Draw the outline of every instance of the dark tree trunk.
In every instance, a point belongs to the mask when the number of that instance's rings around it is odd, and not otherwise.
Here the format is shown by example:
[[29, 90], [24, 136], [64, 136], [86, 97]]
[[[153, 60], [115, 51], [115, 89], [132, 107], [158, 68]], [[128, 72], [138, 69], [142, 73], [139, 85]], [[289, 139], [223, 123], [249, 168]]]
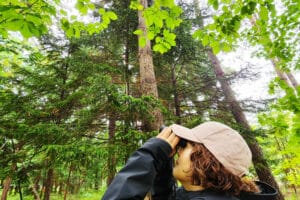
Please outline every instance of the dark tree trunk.
[[108, 161], [107, 159], [108, 167], [108, 176], [106, 182], [108, 186], [112, 181], [115, 175], [116, 171], [116, 158], [112, 147], [114, 142], [115, 132], [116, 124], [116, 120], [114, 116], [110, 116], [109, 123], [109, 140], [108, 157]]
[[267, 162], [263, 156], [262, 150], [256, 140], [255, 136], [251, 134], [251, 129], [241, 107], [236, 98], [229, 84], [225, 78], [224, 73], [222, 69], [219, 61], [217, 57], [213, 53], [211, 49], [208, 50], [208, 55], [213, 65], [215, 73], [217, 79], [220, 83], [226, 99], [230, 107], [230, 109], [237, 123], [240, 124], [247, 134], [243, 134], [243, 136], [247, 141], [252, 153], [252, 158], [255, 169], [258, 176], [260, 180], [265, 182], [271, 185], [277, 189], [279, 193], [277, 200], [285, 200], [274, 177], [272, 174]]
[[45, 184], [45, 187], [44, 200], [50, 200], [51, 190], [52, 192], [53, 176], [54, 172], [53, 168], [49, 168], [51, 169], [48, 169], [47, 176]]
[[125, 65], [125, 74], [124, 72], [125, 76], [126, 87], [126, 91], [125, 93], [129, 95], [130, 93], [130, 78], [129, 61], [130, 52], [129, 49], [129, 41], [130, 43], [129, 34], [129, 23], [127, 23], [126, 28], [126, 35], [125, 42], [126, 40], [125, 47], [125, 59], [124, 57]]
[[68, 191], [70, 187], [70, 180], [73, 169], [73, 168], [72, 164], [70, 164], [69, 171], [66, 183], [64, 194], [64, 200], [68, 199], [67, 198]]
[[19, 194], [20, 200], [23, 200], [23, 196], [22, 192], [21, 183], [19, 179], [18, 181], [18, 186], [17, 184]]

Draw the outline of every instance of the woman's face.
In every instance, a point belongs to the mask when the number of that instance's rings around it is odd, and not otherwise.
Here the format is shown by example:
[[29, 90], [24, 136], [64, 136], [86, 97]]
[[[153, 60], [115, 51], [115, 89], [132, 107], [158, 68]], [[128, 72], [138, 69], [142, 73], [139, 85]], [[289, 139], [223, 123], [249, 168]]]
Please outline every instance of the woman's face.
[[177, 160], [175, 155], [175, 165], [173, 169], [173, 176], [182, 183], [191, 183], [192, 181], [192, 177], [191, 179], [192, 174], [192, 170], [191, 165], [192, 164], [191, 159], [191, 155], [193, 152], [193, 147], [189, 141], [186, 146], [184, 148], [180, 146], [177, 152]]

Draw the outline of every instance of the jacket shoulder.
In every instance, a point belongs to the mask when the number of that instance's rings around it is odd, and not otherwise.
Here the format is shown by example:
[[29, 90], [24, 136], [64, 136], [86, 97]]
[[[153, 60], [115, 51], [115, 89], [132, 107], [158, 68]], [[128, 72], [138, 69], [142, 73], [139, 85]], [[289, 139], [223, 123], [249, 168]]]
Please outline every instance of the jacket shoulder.
[[224, 194], [217, 193], [213, 191], [186, 191], [181, 187], [176, 190], [176, 200], [240, 200], [236, 197]]
[[263, 182], [257, 181], [255, 181], [255, 184], [259, 187], [260, 191], [259, 193], [243, 193], [240, 195], [240, 199], [243, 200], [275, 200], [278, 194], [278, 191], [273, 187]]

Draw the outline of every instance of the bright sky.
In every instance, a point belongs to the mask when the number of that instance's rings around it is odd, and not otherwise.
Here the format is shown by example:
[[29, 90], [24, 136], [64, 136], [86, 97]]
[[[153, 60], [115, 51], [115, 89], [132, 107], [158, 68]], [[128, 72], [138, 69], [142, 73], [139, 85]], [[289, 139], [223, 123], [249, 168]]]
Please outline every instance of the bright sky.
[[256, 49], [243, 46], [240, 46], [236, 51], [228, 53], [221, 53], [217, 55], [220, 60], [223, 68], [226, 70], [226, 68], [233, 69], [234, 71], [238, 71], [245, 67], [250, 66], [250, 70], [254, 72], [258, 73], [257, 80], [246, 80], [242, 79], [237, 81], [233, 86], [234, 91], [238, 93], [237, 97], [241, 100], [244, 99], [264, 99], [268, 96], [268, 85], [271, 79], [275, 77], [275, 73], [271, 62], [263, 58], [259, 58], [254, 56], [253, 55]]

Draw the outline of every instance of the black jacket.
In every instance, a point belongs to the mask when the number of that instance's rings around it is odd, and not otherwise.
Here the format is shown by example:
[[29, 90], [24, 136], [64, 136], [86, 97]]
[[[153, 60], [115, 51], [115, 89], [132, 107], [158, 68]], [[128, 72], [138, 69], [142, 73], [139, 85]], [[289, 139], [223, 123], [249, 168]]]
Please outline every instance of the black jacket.
[[147, 192], [151, 190], [153, 200], [229, 200], [271, 200], [275, 199], [277, 192], [273, 187], [261, 182], [257, 182], [262, 192], [258, 194], [250, 193], [242, 193], [239, 197], [227, 196], [223, 194], [219, 194], [208, 190], [191, 192], [183, 189], [185, 188], [177, 188], [175, 193], [174, 191], [174, 181], [172, 177], [172, 161], [169, 156], [172, 150], [168, 143], [158, 138], [153, 138], [149, 140], [130, 157], [126, 164], [115, 177], [102, 198], [102, 200], [143, 200]]

